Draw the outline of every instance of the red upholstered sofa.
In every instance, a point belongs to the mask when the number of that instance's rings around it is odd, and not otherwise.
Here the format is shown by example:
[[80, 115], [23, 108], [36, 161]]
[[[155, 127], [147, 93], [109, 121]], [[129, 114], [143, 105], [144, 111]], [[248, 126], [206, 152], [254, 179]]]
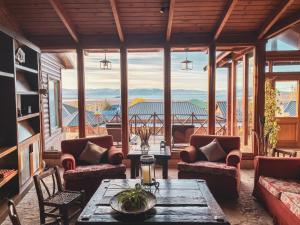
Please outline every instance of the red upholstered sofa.
[[[124, 157], [122, 150], [113, 146], [113, 138], [109, 135], [105, 136], [67, 140], [62, 141], [61, 146], [62, 154], [61, 159], [61, 163], [64, 169], [64, 173], [63, 175], [65, 188], [69, 190], [85, 190], [88, 200], [97, 189], [103, 179], [118, 179], [126, 178], [125, 171], [126, 173], [126, 168], [122, 161]], [[103, 160], [99, 164], [95, 165], [88, 165], [79, 161], [78, 159], [81, 153], [84, 149], [88, 141], [96, 144], [102, 147], [109, 149]]]
[[273, 217], [275, 225], [293, 225], [300, 224], [300, 158], [286, 158], [264, 157], [256, 157], [254, 162], [255, 168], [255, 179], [253, 195], [264, 205]]
[[[240, 163], [241, 159], [240, 144], [240, 138], [233, 136], [195, 135], [192, 135], [190, 141], [190, 146], [180, 152], [181, 161], [177, 165], [179, 171], [178, 176], [179, 179], [202, 179], [206, 180], [207, 184], [213, 195], [217, 198], [238, 198], [239, 194], [240, 180]], [[218, 162], [209, 162], [204, 155], [200, 153], [199, 148], [208, 144], [216, 138], [224, 150], [227, 154], [226, 158], [222, 161]]]

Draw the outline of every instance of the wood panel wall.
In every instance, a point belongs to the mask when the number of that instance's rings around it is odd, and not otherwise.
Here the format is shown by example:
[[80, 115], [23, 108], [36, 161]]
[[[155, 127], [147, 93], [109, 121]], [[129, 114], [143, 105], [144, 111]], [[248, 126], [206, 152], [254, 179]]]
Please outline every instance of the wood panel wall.
[[[52, 146], [57, 149], [60, 149], [61, 133], [61, 129], [57, 129], [55, 132], [51, 133], [50, 126], [49, 103], [48, 99], [48, 95], [41, 97], [43, 113], [43, 119], [42, 123], [43, 129], [44, 143], [43, 150], [47, 150], [51, 149], [51, 145]], [[44, 53], [42, 54], [41, 55], [41, 69], [43, 82], [46, 87], [48, 87], [48, 84], [49, 78], [55, 79], [61, 81], [61, 70], [63, 67], [61, 64], [59, 59], [53, 54]]]

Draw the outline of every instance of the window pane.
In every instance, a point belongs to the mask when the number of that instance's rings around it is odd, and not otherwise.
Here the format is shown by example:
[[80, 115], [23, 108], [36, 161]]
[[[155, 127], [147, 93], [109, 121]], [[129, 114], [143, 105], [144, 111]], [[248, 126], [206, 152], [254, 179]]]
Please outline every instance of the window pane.
[[[63, 133], [63, 139], [71, 139], [78, 138], [79, 136], [79, 126], [78, 103], [78, 95], [77, 72], [77, 67], [76, 65], [74, 69], [62, 69], [62, 111]], [[65, 53], [67, 54], [71, 54], [69, 55], [73, 60], [75, 63], [76, 61], [76, 54], [74, 53]]]
[[276, 116], [281, 117], [295, 117], [298, 115], [297, 112], [297, 97], [298, 93], [297, 92], [298, 87], [297, 89], [298, 82], [296, 81], [276, 81], [275, 85], [277, 93], [277, 102], [281, 112], [276, 114]]
[[[208, 55], [202, 52], [172, 52], [171, 57], [171, 80], [172, 114], [172, 132], [173, 150], [178, 150], [189, 144], [189, 138], [194, 133], [203, 134], [207, 134], [208, 115], [207, 111], [208, 97], [208, 72], [203, 69], [208, 64]], [[193, 70], [182, 70], [181, 62], [186, 59], [186, 58], [193, 62]]]
[[142, 126], [150, 129], [151, 135], [149, 142], [150, 146], [159, 145], [160, 141], [164, 139], [164, 73], [163, 52], [162, 50], [155, 52], [138, 52], [131, 50], [128, 54], [128, 103], [129, 107], [128, 111], [130, 135], [130, 140], [129, 140], [131, 147], [139, 147], [140, 143], [140, 139], [137, 135]]
[[242, 107], [243, 87], [243, 62], [241, 61], [240, 63], [239, 61], [236, 67], [236, 101], [235, 118], [235, 122], [234, 120], [235, 126], [235, 135], [242, 137], [243, 133], [242, 124], [243, 117], [242, 119]]
[[274, 62], [273, 65], [273, 72], [300, 72], [300, 63], [298, 62]]
[[51, 80], [50, 78], [49, 83], [49, 102], [50, 120], [50, 127], [52, 133], [56, 127], [57, 129], [59, 126], [59, 82], [55, 80]]
[[[114, 141], [116, 145], [121, 145], [121, 108], [120, 75], [120, 53], [114, 49], [109, 51], [100, 53], [87, 53], [84, 58], [85, 64], [85, 97], [86, 99], [85, 104], [86, 136], [95, 136], [108, 134], [113, 136]], [[107, 61], [108, 59], [111, 63], [111, 69], [106, 70], [100, 69], [100, 61], [104, 59], [106, 54]]]
[[217, 68], [216, 73], [216, 116], [215, 131], [217, 135], [226, 135], [227, 131], [227, 102], [228, 82], [228, 68]]
[[252, 129], [254, 128], [253, 125], [253, 114], [254, 110], [253, 105], [253, 84], [254, 66], [254, 59], [253, 57], [249, 57], [249, 62], [248, 81], [248, 151], [252, 152]]

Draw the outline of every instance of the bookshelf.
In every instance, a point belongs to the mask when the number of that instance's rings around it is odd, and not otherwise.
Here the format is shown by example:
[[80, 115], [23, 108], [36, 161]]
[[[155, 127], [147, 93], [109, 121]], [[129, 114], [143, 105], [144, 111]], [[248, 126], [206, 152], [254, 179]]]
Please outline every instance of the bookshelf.
[[22, 193], [32, 181], [32, 177], [41, 169], [41, 160], [40, 137], [41, 130], [40, 107], [39, 84], [40, 68], [39, 70], [40, 54], [40, 50], [22, 38], [18, 39], [15, 35], [0, 30], [0, 100], [1, 104], [0, 117], [0, 204], [6, 198], [10, 198]]

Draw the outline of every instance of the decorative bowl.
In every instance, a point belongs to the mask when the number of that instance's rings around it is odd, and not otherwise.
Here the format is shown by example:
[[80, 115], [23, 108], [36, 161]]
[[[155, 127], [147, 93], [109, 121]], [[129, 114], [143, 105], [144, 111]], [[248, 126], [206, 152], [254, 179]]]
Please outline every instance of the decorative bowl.
[[111, 208], [117, 212], [122, 214], [129, 215], [137, 215], [144, 214], [152, 209], [156, 204], [156, 199], [155, 195], [150, 192], [146, 191], [145, 192], [147, 196], [146, 205], [139, 209], [135, 210], [126, 210], [123, 206], [123, 204], [119, 203], [118, 198], [118, 196], [126, 190], [124, 190], [113, 196], [110, 201]]

